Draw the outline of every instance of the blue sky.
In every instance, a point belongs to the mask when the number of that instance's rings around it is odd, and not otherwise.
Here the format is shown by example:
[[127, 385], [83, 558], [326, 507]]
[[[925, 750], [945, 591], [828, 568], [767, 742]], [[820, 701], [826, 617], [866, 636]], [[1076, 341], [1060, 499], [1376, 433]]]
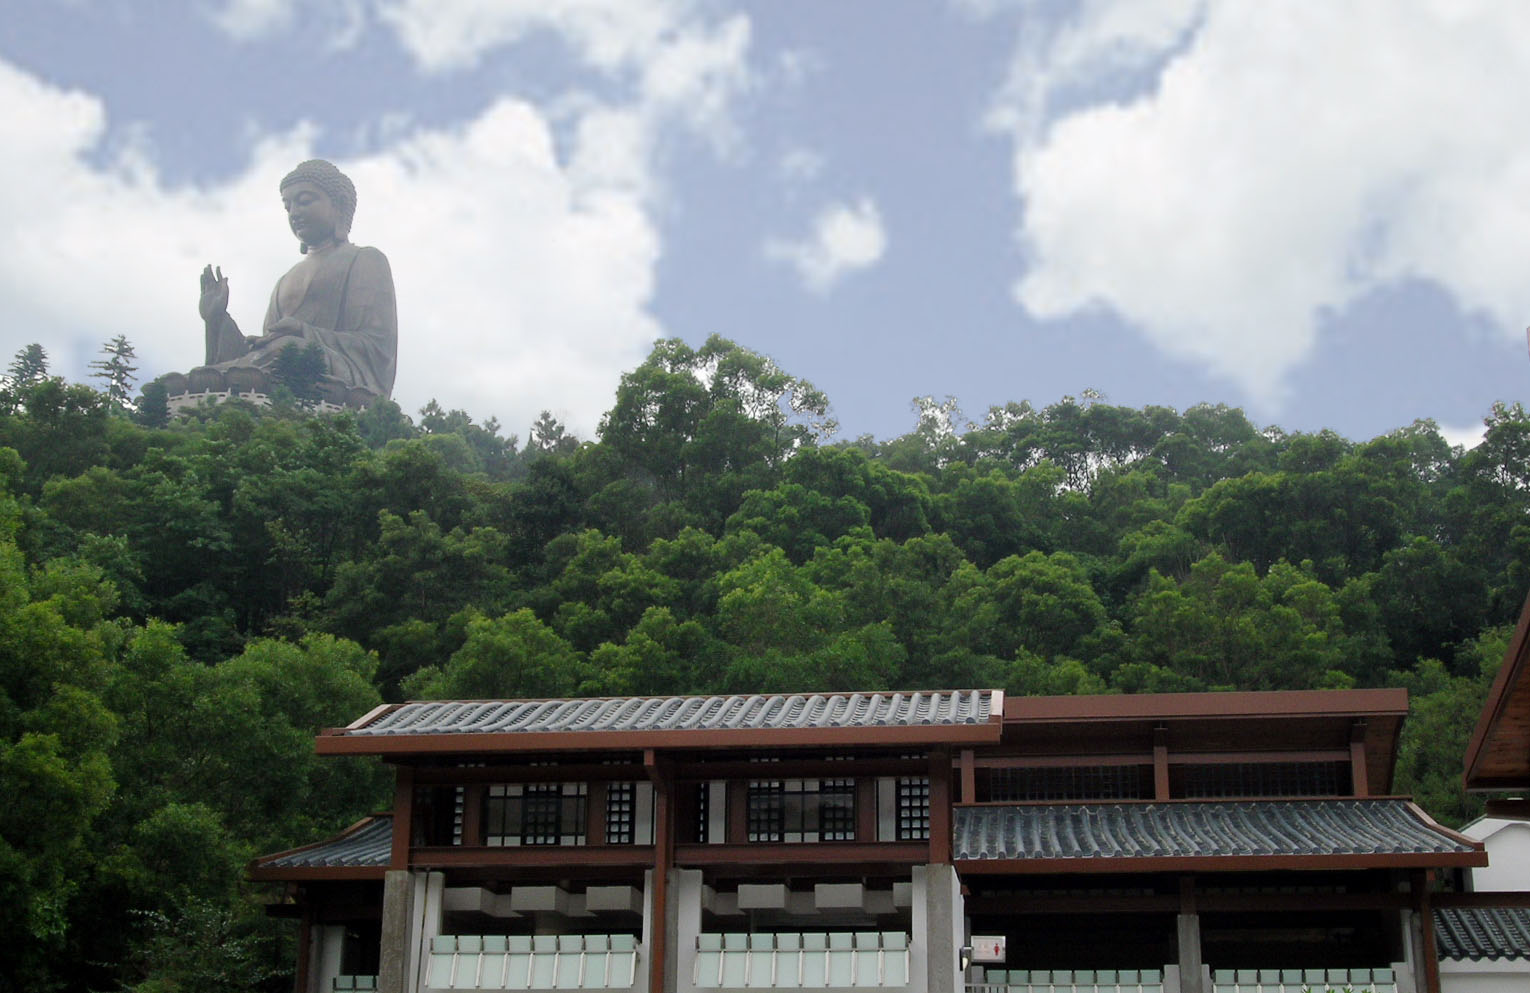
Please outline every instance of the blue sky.
[[591, 0], [0, 0], [0, 353], [43, 342], [57, 372], [82, 381], [101, 342], [121, 332], [136, 344], [142, 377], [201, 363], [196, 276], [211, 261], [231, 277], [231, 311], [247, 330], [257, 325], [272, 283], [297, 257], [275, 190], [281, 176], [306, 156], [333, 158], [361, 191], [352, 240], [382, 248], [392, 262], [401, 307], [398, 401], [411, 412], [433, 398], [522, 435], [544, 407], [589, 438], [620, 379], [659, 337], [729, 336], [827, 392], [844, 437], [893, 437], [914, 427], [913, 396], [956, 397], [968, 420], [1011, 400], [1044, 404], [1092, 388], [1119, 405], [1241, 405], [1257, 423], [1367, 438], [1428, 416], [1459, 441], [1469, 439], [1494, 401], [1523, 399], [1530, 377], [1524, 330], [1530, 314], [1530, 4], [1404, 0], [1259, 4], [1205, 0], [775, 0], [751, 3]]

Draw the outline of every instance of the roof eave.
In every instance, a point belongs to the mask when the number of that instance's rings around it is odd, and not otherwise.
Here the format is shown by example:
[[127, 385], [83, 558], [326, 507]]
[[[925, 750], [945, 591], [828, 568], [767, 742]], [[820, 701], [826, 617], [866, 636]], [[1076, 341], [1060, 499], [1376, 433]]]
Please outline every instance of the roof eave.
[[1249, 872], [1283, 870], [1331, 870], [1354, 869], [1478, 867], [1488, 865], [1486, 851], [1442, 853], [1355, 853], [1316, 855], [1127, 856], [1121, 857], [992, 859], [956, 856], [955, 866], [966, 871], [1008, 874], [1115, 874], [1181, 872]]
[[986, 722], [970, 724], [907, 726], [812, 728], [754, 728], [626, 731], [468, 732], [370, 735], [341, 732], [320, 735], [316, 740], [316, 752], [321, 755], [374, 755], [395, 757], [455, 753], [479, 754], [564, 751], [671, 749], [718, 747], [820, 747], [990, 744], [999, 742], [1002, 726], [997, 711]]
[[1465, 788], [1470, 792], [1485, 792], [1526, 786], [1523, 780], [1509, 786], [1495, 785], [1498, 781], [1484, 778], [1479, 771], [1493, 733], [1509, 701], [1513, 688], [1523, 679], [1530, 653], [1530, 594], [1528, 592], [1503, 663], [1490, 689], [1482, 711], [1466, 750], [1463, 775]]

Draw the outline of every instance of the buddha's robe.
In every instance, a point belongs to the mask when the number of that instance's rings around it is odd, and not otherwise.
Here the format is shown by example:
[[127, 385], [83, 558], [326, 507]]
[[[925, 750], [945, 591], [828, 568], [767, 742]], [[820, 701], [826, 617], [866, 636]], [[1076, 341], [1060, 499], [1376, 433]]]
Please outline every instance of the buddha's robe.
[[[389, 397], [395, 380], [397, 356], [397, 321], [394, 288], [387, 259], [378, 249], [342, 243], [309, 253], [280, 279], [273, 290], [263, 326], [264, 336], [250, 341], [240, 334], [232, 319], [225, 315], [222, 327], [210, 338], [207, 364], [219, 371], [250, 366], [270, 373], [283, 347], [318, 344], [325, 357], [327, 378], [352, 389], [359, 388], [381, 397]], [[283, 318], [295, 319], [302, 327], [298, 333], [269, 336], [269, 329]]]

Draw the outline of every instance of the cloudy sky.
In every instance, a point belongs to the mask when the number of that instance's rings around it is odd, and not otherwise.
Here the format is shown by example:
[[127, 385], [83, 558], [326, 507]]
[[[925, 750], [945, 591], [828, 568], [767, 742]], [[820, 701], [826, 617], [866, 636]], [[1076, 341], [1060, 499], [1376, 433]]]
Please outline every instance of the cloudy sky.
[[247, 330], [257, 327], [272, 283], [298, 256], [280, 210], [277, 182], [301, 158], [327, 156], [351, 174], [361, 194], [352, 239], [389, 255], [400, 301], [400, 368], [394, 397], [411, 413], [432, 398], [520, 434], [544, 407], [589, 438], [624, 372], [640, 362], [656, 337], [731, 337], [827, 392], [844, 436], [892, 437], [913, 428], [910, 398], [956, 396], [969, 419], [1010, 400], [1045, 404], [1092, 387], [1119, 405], [1238, 404], [1258, 423], [1367, 438], [1427, 416], [1464, 439], [1496, 400], [1522, 400], [1530, 389], [1530, 57], [1530, 5], [1512, 0], [1317, 0], [1276, 4], [1199, 0], [773, 0], [750, 3], [674, 0], [0, 0], [0, 358], [41, 341], [59, 374], [83, 381], [102, 341], [123, 333], [136, 345], [142, 378], [201, 363], [196, 277], [210, 261], [231, 277], [231, 311]]

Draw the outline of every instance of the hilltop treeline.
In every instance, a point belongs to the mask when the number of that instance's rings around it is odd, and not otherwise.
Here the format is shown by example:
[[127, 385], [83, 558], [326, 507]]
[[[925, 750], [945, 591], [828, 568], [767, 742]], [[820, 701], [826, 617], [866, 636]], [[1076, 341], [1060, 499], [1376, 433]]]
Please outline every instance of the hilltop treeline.
[[191, 988], [237, 977], [247, 987], [291, 964], [238, 875], [249, 856], [313, 840], [387, 801], [385, 777], [369, 763], [314, 759], [310, 735], [390, 699], [1000, 686], [1013, 695], [1407, 685], [1414, 699], [1396, 785], [1451, 823], [1473, 813], [1459, 786], [1462, 750], [1530, 580], [1530, 418], [1518, 405], [1493, 407], [1479, 447], [1454, 450], [1427, 421], [1364, 442], [1259, 427], [1230, 407], [1124, 409], [1087, 394], [1037, 408], [1016, 402], [962, 424], [952, 402], [918, 401], [916, 429], [891, 441], [832, 442], [827, 398], [758, 355], [717, 337], [698, 349], [667, 340], [623, 380], [594, 440], [577, 440], [546, 414], [521, 441], [433, 403], [413, 418], [386, 402], [358, 414], [311, 417], [290, 402], [260, 411], [232, 404], [161, 426], [163, 398], [146, 397], [135, 418], [118, 397], [37, 375], [7, 388], [0, 423], [0, 814], [0, 932], [18, 937], [0, 966], [0, 988]]

